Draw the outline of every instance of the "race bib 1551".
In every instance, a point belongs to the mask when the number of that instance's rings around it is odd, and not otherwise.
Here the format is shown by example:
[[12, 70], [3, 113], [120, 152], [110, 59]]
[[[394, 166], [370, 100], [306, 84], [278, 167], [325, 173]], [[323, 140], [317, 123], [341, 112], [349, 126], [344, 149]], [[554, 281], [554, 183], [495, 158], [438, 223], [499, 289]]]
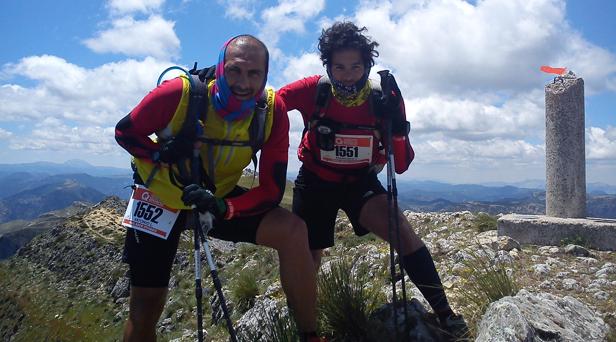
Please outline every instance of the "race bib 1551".
[[336, 134], [334, 149], [331, 151], [325, 151], [321, 150], [321, 160], [332, 164], [347, 165], [368, 164], [372, 162], [373, 140], [373, 135], [346, 135]]

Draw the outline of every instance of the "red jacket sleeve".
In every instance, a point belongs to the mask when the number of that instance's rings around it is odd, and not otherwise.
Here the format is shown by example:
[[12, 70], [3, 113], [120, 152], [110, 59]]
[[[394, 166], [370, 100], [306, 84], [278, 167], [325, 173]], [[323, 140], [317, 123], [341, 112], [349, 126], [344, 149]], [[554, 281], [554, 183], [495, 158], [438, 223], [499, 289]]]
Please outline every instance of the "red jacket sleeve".
[[[414, 151], [411, 145], [410, 146], [409, 136], [404, 134], [400, 135], [392, 134], [392, 150], [394, 157], [394, 168], [396, 173], [401, 174], [407, 170], [411, 163], [414, 158]], [[404, 103], [403, 99], [400, 103], [400, 109], [401, 117], [394, 121], [402, 122], [406, 121], [406, 116]]]
[[313, 113], [315, 105], [317, 86], [316, 86], [321, 76], [319, 75], [315, 75], [298, 80], [286, 85], [279, 90], [277, 94], [283, 101], [287, 111], [297, 110], [302, 114], [305, 125]]
[[137, 106], [127, 115], [118, 122], [115, 129], [115, 138], [119, 145], [125, 149], [132, 155], [139, 158], [150, 158], [151, 154], [159, 149], [157, 144], [148, 137], [152, 134], [166, 127], [171, 120], [182, 95], [182, 82], [180, 77], [164, 82], [145, 96]]
[[278, 96], [276, 96], [272, 127], [271, 132], [260, 153], [258, 178], [259, 182], [258, 186], [239, 196], [226, 199], [228, 209], [225, 219], [230, 219], [234, 217], [250, 216], [264, 212], [278, 205], [282, 199], [285, 189], [289, 142], [289, 121], [284, 104]]

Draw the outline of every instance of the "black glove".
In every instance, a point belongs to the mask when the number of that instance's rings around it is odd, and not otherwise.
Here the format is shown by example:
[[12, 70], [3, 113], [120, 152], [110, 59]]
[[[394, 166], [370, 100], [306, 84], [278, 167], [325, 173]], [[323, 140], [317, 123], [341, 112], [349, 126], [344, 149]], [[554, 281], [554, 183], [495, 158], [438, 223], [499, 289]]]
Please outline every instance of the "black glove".
[[193, 144], [187, 140], [182, 138], [174, 137], [166, 141], [161, 142], [161, 147], [159, 151], [155, 152], [152, 156], [152, 160], [155, 162], [162, 162], [170, 164], [186, 158], [190, 158], [192, 154]]
[[379, 71], [381, 78], [381, 82], [382, 94], [380, 98], [376, 98], [374, 102], [375, 114], [380, 117], [385, 119], [389, 119], [400, 122], [404, 119], [400, 106], [402, 99], [402, 95], [393, 75], [386, 70]]
[[223, 217], [228, 209], [224, 200], [216, 197], [208, 190], [196, 184], [192, 184], [185, 187], [181, 198], [185, 205], [190, 206], [195, 205], [198, 211], [202, 213], [209, 212], [219, 219]]
[[392, 123], [392, 135], [397, 136], [408, 136], [410, 132], [410, 124], [408, 121], [404, 120], [393, 120]]

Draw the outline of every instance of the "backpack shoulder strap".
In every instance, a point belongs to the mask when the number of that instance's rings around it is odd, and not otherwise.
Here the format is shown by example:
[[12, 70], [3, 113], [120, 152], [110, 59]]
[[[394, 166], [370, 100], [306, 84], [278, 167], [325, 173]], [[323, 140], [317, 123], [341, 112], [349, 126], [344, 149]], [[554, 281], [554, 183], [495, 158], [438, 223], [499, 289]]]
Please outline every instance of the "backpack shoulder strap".
[[[201, 127], [197, 124], [199, 119], [205, 120], [209, 104], [208, 91], [208, 82], [213, 78], [215, 66], [199, 70], [196, 69], [196, 64], [189, 72], [190, 80], [189, 97], [189, 101], [185, 119], [177, 136], [187, 140], [191, 142], [195, 142], [200, 134]], [[179, 175], [173, 175], [173, 172], [169, 172], [172, 183], [176, 185], [175, 177], [181, 184], [188, 184], [190, 179], [185, 164], [181, 162], [177, 164], [179, 172]], [[203, 175], [206, 180], [208, 176]]]
[[215, 66], [213, 66], [199, 70], [196, 69], [196, 62], [195, 65], [189, 72], [191, 78], [190, 83], [191, 84], [189, 101], [186, 118], [178, 135], [184, 137], [190, 141], [195, 141], [199, 133], [197, 123], [198, 119], [204, 119], [209, 105], [209, 100], [207, 92], [208, 88], [208, 82], [213, 78], [214, 74]]
[[324, 75], [319, 78], [316, 89], [315, 104], [315, 109], [310, 119], [305, 128], [309, 128], [312, 122], [324, 116], [324, 109], [328, 106], [331, 96], [331, 89], [332, 85], [330, 80], [328, 76]]
[[377, 101], [382, 97], [383, 93], [380, 83], [370, 81], [371, 93], [368, 100], [369, 100], [369, 105], [371, 113], [376, 116], [379, 117], [376, 112], [375, 103]]
[[251, 122], [249, 128], [249, 139], [250, 145], [252, 149], [252, 159], [255, 171], [256, 172], [257, 163], [258, 163], [256, 155], [257, 152], [262, 149], [264, 143], [265, 137], [265, 123], [267, 114], [269, 109], [268, 104], [267, 94], [267, 90], [265, 90], [262, 97], [257, 101]]

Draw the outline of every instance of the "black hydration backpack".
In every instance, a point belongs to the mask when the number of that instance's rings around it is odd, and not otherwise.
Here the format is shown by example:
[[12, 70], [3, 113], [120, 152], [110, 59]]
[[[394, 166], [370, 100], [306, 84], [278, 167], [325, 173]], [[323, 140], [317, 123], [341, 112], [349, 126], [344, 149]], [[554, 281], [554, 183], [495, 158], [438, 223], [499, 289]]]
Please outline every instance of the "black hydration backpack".
[[[190, 77], [189, 100], [186, 117], [179, 132], [175, 137], [186, 141], [193, 142], [198, 140], [204, 143], [212, 145], [235, 146], [250, 146], [252, 150], [252, 154], [251, 158], [256, 172], [258, 161], [256, 155], [258, 151], [262, 148], [265, 138], [265, 121], [268, 110], [267, 97], [266, 91], [257, 102], [249, 128], [249, 140], [245, 141], [239, 141], [209, 138], [197, 136], [197, 123], [200, 119], [205, 122], [206, 117], [209, 106], [208, 87], [208, 83], [215, 78], [215, 71], [216, 65], [201, 69], [197, 69], [196, 61], [193, 68], [187, 72]], [[170, 180], [175, 186], [181, 187], [191, 183], [189, 173], [184, 162], [179, 162], [175, 164], [178, 168], [179, 173], [175, 174], [170, 168]], [[208, 173], [211, 177], [204, 177], [205, 184], [208, 184], [208, 188], [214, 189], [214, 182], [210, 179], [213, 174], [213, 164], [210, 162]], [[152, 171], [146, 182], [146, 187], [157, 171], [158, 167]]]

